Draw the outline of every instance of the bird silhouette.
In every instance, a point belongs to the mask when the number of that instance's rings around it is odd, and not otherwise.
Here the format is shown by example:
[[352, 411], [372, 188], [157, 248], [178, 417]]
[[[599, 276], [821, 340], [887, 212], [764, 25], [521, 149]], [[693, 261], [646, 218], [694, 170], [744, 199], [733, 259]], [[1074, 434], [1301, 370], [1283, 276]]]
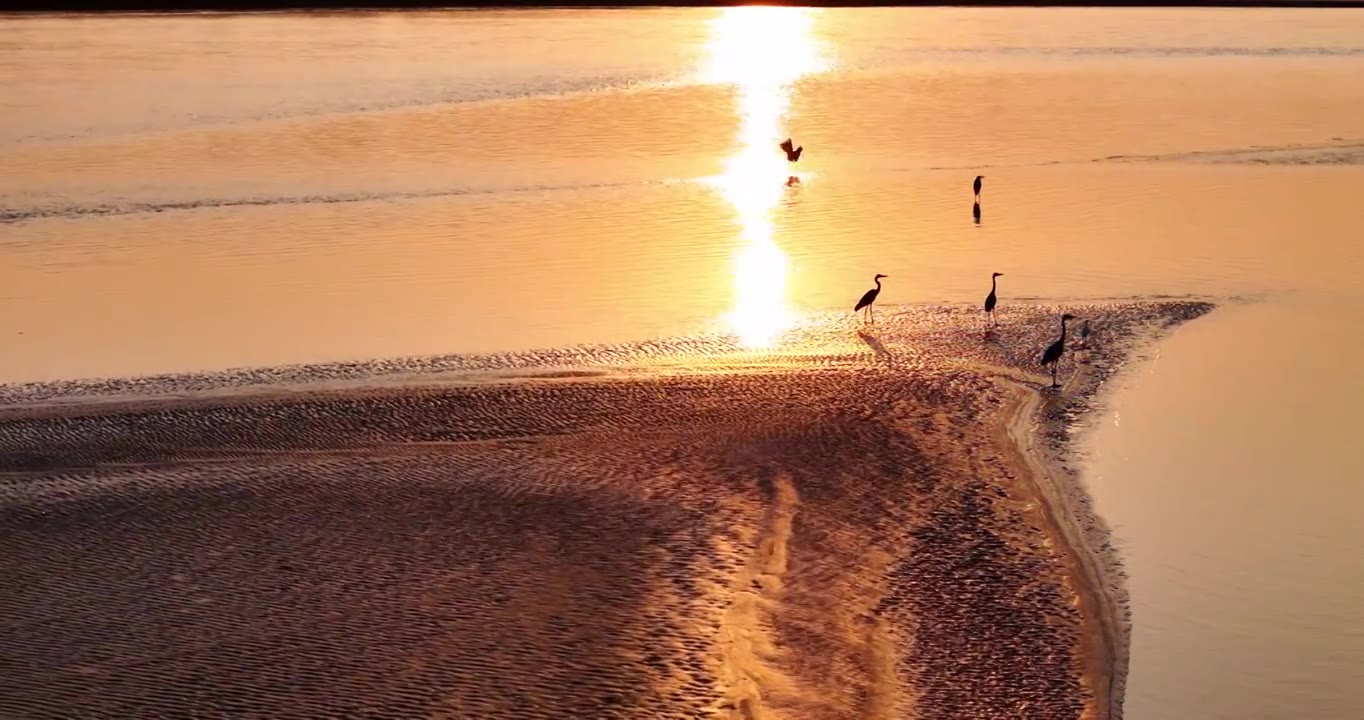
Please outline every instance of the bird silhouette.
[[978, 201], [973, 204], [972, 212], [974, 223], [978, 225], [981, 223], [981, 206]]
[[876, 287], [867, 291], [858, 302], [854, 309], [855, 312], [866, 308], [871, 323], [874, 324], [874, 312], [872, 306], [880, 292], [881, 288], [881, 279], [889, 276], [881, 274], [876, 274], [874, 278]]
[[996, 272], [992, 274], [992, 285], [991, 290], [984, 300], [984, 310], [989, 316], [993, 325], [996, 322], [994, 312], [997, 302], [997, 278], [1004, 274]]
[[1084, 356], [1082, 361], [1086, 364], [1092, 364], [1092, 353], [1089, 343], [1089, 338], [1091, 334], [1090, 322], [1087, 318], [1080, 328], [1078, 332], [1079, 341], [1076, 345], [1076, 354], [1078, 355], [1080, 349], [1084, 350]]
[[974, 180], [973, 185], [974, 195], [978, 202], [981, 193], [982, 187], [982, 181], [985, 177], [977, 175]]
[[1057, 371], [1060, 359], [1065, 350], [1066, 328], [1066, 322], [1075, 319], [1071, 314], [1064, 314], [1061, 318], [1061, 336], [1045, 350], [1040, 363], [1043, 367], [1051, 364], [1052, 388], [1058, 387], [1057, 378]]
[[803, 146], [799, 147], [794, 146], [791, 138], [787, 138], [784, 142], [780, 144], [781, 149], [785, 152], [788, 162], [795, 162], [799, 161], [801, 154], [803, 150]]

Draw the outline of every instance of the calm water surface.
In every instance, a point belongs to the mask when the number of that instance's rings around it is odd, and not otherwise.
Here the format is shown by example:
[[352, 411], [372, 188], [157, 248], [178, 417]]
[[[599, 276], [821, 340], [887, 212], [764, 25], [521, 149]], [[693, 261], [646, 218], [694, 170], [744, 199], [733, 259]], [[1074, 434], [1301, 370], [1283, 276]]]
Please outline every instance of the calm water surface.
[[[782, 329], [803, 311], [850, 306], [877, 272], [890, 275], [882, 303], [977, 302], [997, 269], [1004, 301], [1192, 294], [1232, 300], [1229, 307], [1186, 328], [1130, 373], [1092, 437], [1089, 480], [1129, 559], [1135, 621], [1128, 718], [1348, 718], [1364, 703], [1364, 538], [1353, 512], [1364, 498], [1364, 475], [1350, 443], [1363, 399], [1354, 368], [1364, 336], [1364, 218], [1356, 211], [1364, 177], [1364, 12], [1263, 10], [745, 10], [548, 11], [0, 18], [0, 339], [0, 381], [119, 375], [424, 353], [479, 352], [636, 339], [722, 325], [758, 348], [780, 342]], [[789, 135], [806, 148], [794, 187], [775, 144]], [[970, 179], [986, 175], [981, 223], [972, 221]]]

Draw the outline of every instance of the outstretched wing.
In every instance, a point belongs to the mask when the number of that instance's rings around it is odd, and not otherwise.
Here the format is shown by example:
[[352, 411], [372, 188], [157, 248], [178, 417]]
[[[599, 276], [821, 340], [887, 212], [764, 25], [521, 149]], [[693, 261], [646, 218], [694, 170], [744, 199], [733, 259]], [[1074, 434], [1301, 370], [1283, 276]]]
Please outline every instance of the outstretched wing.
[[803, 146], [802, 146], [795, 149], [793, 155], [793, 160], [799, 160], [801, 154], [803, 150]]
[[786, 152], [790, 153], [794, 152], [792, 140], [789, 138], [780, 144], [780, 148]]

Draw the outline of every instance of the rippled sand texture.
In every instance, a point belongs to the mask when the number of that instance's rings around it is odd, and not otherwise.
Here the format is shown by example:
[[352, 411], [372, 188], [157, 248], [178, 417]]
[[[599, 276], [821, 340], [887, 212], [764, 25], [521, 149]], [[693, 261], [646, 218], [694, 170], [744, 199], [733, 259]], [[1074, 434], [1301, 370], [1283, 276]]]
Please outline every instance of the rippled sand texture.
[[[249, 385], [251, 374], [201, 376], [190, 395], [171, 378], [95, 385], [8, 386], [0, 422], [0, 576], [1, 659], [0, 716], [22, 718], [185, 716], [190, 713], [280, 717], [817, 718], [1104, 717], [1115, 644], [1090, 597], [1098, 579], [1086, 576], [1062, 525], [1053, 524], [1004, 424], [1026, 386], [1044, 382], [1031, 363], [1053, 330], [1056, 307], [1008, 307], [997, 334], [982, 341], [974, 308], [884, 309], [875, 333], [858, 334], [846, 316], [814, 319], [769, 356], [743, 356], [717, 338], [559, 352], [537, 369], [445, 382], [453, 358], [408, 362], [403, 382], [289, 391]], [[1072, 307], [1102, 329], [1088, 366], [1060, 395], [1043, 390], [1051, 416], [1073, 412], [1145, 328], [1167, 326], [1207, 311], [1201, 302]], [[351, 371], [336, 366], [294, 369], [293, 378], [336, 379]], [[490, 357], [462, 362], [487, 367], [517, 362]]]

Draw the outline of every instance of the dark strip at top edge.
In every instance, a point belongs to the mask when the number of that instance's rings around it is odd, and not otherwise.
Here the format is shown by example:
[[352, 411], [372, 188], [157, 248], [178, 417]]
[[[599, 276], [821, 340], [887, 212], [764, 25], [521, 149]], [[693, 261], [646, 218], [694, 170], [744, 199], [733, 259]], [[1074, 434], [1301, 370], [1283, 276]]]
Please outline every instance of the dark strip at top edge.
[[801, 6], [830, 8], [845, 7], [1081, 7], [1090, 8], [1115, 7], [1268, 8], [1364, 8], [1364, 0], [1203, 0], [1194, 2], [1171, 0], [1119, 0], [1112, 2], [1049, 0], [977, 0], [957, 2], [926, 0], [855, 0], [851, 2], [832, 0], [768, 0], [756, 3], [736, 2], [732, 0], [652, 0], [638, 3], [576, 2], [569, 0], [504, 0], [477, 2], [445, 2], [438, 0], [391, 0], [387, 2], [342, 2], [335, 0], [0, 0], [0, 12], [41, 13], [235, 12], [328, 10], [467, 9], [536, 8], [542, 9], [573, 8], [719, 7], [745, 5]]

